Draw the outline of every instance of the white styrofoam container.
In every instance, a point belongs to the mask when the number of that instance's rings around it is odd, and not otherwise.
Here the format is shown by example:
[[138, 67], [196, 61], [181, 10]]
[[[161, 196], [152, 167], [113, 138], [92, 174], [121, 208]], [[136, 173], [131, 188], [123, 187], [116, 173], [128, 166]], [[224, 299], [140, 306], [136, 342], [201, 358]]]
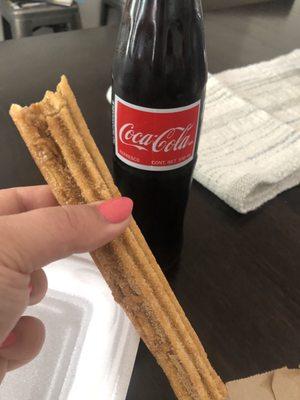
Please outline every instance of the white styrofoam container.
[[110, 290], [94, 265], [89, 255], [75, 255], [71, 257], [54, 263], [45, 268], [48, 277], [49, 289], [46, 298], [39, 304], [27, 309], [25, 315], [34, 315], [42, 320], [46, 327], [46, 338], [44, 346], [38, 357], [26, 366], [7, 374], [0, 388], [0, 400], [80, 400], [84, 399], [95, 400], [125, 400], [139, 341], [139, 337], [121, 308], [114, 302]]

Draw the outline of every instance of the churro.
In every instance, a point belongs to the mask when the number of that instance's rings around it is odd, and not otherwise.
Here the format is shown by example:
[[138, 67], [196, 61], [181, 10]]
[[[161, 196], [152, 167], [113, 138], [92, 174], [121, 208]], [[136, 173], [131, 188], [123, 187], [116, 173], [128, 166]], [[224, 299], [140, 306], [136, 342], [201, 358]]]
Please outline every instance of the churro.
[[[117, 303], [122, 306], [143, 340], [166, 374], [176, 395], [179, 400], [227, 400], [227, 389], [210, 364], [206, 354], [197, 336], [185, 315], [136, 223], [132, 220], [130, 225], [123, 235], [104, 247], [92, 253], [92, 257], [110, 288]], [[114, 183], [110, 173], [91, 135], [66, 78], [63, 76], [55, 93], [48, 91], [42, 101], [27, 107], [11, 106], [10, 113], [33, 158], [61, 205], [90, 203], [119, 196], [120, 194]]]

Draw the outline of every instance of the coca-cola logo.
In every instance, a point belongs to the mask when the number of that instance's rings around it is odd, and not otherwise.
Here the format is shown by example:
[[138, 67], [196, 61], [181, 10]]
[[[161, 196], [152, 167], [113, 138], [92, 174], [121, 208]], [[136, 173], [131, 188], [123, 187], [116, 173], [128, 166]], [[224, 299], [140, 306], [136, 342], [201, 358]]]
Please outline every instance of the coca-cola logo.
[[128, 103], [117, 96], [116, 95], [114, 110], [114, 129], [115, 149], [117, 157], [123, 162], [130, 166], [144, 170], [159, 171], [169, 170], [181, 167], [192, 161], [194, 155], [197, 138], [200, 107], [200, 101], [184, 107], [169, 109], [151, 109]]
[[194, 125], [190, 123], [185, 127], [176, 127], [165, 130], [161, 134], [149, 133], [145, 133], [135, 129], [134, 123], [126, 123], [119, 129], [119, 140], [127, 146], [134, 147], [142, 151], [151, 151], [155, 153], [163, 152], [167, 153], [172, 151], [174, 152], [183, 150], [189, 146], [193, 146], [194, 142], [194, 138], [191, 134]]

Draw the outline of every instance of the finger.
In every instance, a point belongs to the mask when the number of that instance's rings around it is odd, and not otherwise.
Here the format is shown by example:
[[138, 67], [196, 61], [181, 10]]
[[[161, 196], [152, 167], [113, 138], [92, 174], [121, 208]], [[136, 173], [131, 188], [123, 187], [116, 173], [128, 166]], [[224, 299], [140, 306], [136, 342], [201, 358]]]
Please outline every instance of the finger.
[[5, 359], [0, 358], [0, 385], [7, 371], [8, 365], [8, 361]]
[[2, 343], [12, 329], [14, 328], [29, 302], [29, 291], [30, 275], [26, 275], [11, 269], [0, 264], [0, 343]]
[[45, 272], [42, 270], [36, 270], [31, 274], [31, 278], [29, 288], [30, 296], [29, 305], [33, 305], [39, 303], [44, 297], [47, 291], [48, 285], [47, 278]]
[[39, 353], [43, 345], [45, 338], [45, 330], [44, 326], [42, 322], [36, 318], [28, 316], [25, 316], [20, 319], [17, 324], [13, 331], [15, 335], [15, 341], [11, 344], [7, 346], [0, 349], [0, 358], [8, 360], [8, 370], [14, 369], [14, 368], [30, 361]]
[[8, 189], [0, 190], [0, 215], [7, 215], [16, 214], [39, 208], [56, 206], [57, 202], [47, 185], [43, 185], [41, 186], [23, 187]]
[[127, 198], [119, 198], [98, 204], [47, 208], [11, 216], [0, 217], [0, 263], [20, 272], [27, 274], [53, 261], [76, 253], [92, 251], [106, 244], [121, 234], [129, 224], [133, 205], [132, 201]]

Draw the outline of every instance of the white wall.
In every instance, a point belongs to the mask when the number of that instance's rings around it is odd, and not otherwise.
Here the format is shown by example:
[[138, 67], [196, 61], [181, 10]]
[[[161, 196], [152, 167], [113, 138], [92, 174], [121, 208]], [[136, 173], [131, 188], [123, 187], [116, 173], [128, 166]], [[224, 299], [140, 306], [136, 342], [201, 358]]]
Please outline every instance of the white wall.
[[1, 13], [0, 15], [0, 41], [3, 41], [4, 40], [3, 35], [3, 31], [2, 24]]
[[100, 0], [78, 0], [78, 4], [79, 3], [83, 28], [90, 28], [99, 26], [100, 3]]

